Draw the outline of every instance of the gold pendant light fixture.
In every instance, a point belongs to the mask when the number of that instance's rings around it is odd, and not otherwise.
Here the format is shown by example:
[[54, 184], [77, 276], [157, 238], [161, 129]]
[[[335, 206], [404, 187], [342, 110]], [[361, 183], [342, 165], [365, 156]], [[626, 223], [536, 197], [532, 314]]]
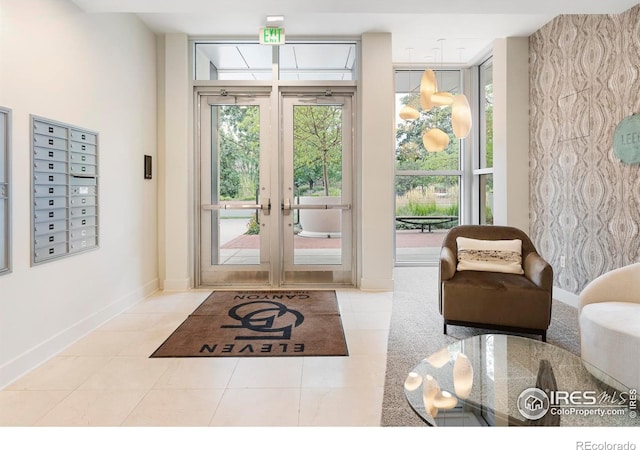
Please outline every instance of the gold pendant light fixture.
[[[433, 69], [427, 69], [423, 72], [420, 84], [420, 105], [423, 112], [428, 112], [434, 107], [451, 107], [451, 116], [452, 126], [455, 137], [462, 139], [467, 137], [472, 127], [472, 119], [470, 106], [465, 94], [453, 94], [447, 91], [439, 91], [436, 74]], [[447, 148], [450, 142], [450, 137], [438, 127], [427, 129], [423, 135], [423, 144], [428, 152], [439, 152]], [[402, 119], [409, 121], [417, 120], [420, 116], [420, 111], [406, 104], [401, 110], [399, 114]], [[442, 66], [443, 54], [443, 45], [444, 39], [440, 39], [440, 57]]]
[[426, 112], [432, 109], [434, 105], [432, 101], [432, 95], [436, 92], [437, 88], [437, 82], [435, 73], [432, 69], [428, 69], [423, 72], [421, 80], [420, 87], [420, 102], [422, 109]]
[[454, 135], [461, 139], [467, 137], [471, 129], [472, 123], [472, 119], [470, 107], [466, 96], [462, 94], [453, 96], [452, 109], [452, 124]]
[[420, 112], [414, 108], [408, 105], [406, 105], [400, 110], [399, 115], [403, 120], [410, 121], [418, 119], [420, 116]]
[[438, 128], [432, 128], [423, 133], [423, 144], [428, 152], [438, 152], [443, 150], [447, 148], [450, 142], [450, 138], [445, 132]]
[[[407, 121], [412, 121], [418, 119], [420, 116], [420, 112], [415, 108], [408, 104], [403, 106], [399, 113], [400, 118]], [[409, 71], [409, 88], [410, 92], [413, 90], [411, 80], [411, 71]], [[411, 52], [414, 49], [410, 48], [408, 49], [410, 58], [410, 63], [412, 60]]]

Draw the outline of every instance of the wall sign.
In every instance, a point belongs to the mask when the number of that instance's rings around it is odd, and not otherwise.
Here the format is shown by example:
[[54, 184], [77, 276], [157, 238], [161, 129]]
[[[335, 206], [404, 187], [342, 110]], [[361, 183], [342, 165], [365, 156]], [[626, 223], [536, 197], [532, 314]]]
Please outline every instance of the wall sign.
[[615, 155], [623, 162], [629, 164], [640, 164], [640, 114], [634, 114], [625, 118], [619, 123], [614, 132], [613, 141], [613, 147]]
[[259, 29], [259, 40], [260, 44], [267, 45], [285, 45], [285, 37], [284, 28], [278, 27], [264, 27]]

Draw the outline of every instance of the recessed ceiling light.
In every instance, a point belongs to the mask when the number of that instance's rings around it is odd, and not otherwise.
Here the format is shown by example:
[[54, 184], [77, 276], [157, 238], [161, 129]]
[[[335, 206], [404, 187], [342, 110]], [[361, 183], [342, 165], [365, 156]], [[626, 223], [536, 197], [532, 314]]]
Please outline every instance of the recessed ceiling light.
[[267, 19], [267, 23], [283, 22], [284, 20], [284, 16], [282, 15], [268, 15], [266, 21]]

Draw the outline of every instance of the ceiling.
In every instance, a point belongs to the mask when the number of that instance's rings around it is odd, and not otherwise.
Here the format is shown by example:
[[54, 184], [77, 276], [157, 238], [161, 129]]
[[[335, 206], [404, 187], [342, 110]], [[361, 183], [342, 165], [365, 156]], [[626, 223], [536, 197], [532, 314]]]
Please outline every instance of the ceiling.
[[182, 32], [192, 36], [257, 39], [259, 27], [266, 26], [266, 15], [280, 14], [285, 16], [284, 27], [287, 39], [310, 37], [356, 37], [366, 32], [392, 32], [393, 63], [438, 63], [448, 65], [467, 65], [476, 63], [487, 54], [494, 39], [512, 36], [528, 36], [560, 14], [619, 14], [637, 4], [636, 0], [371, 0], [324, 0], [320, 1], [286, 0], [72, 0], [83, 10], [93, 13], [110, 13], [119, 12], [134, 13], [156, 33]]

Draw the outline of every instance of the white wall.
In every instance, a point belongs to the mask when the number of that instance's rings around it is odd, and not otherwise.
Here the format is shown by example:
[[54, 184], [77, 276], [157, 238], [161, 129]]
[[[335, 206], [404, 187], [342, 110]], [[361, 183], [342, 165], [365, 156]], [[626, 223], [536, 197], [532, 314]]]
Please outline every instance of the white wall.
[[495, 40], [493, 54], [494, 118], [494, 224], [499, 225], [514, 226], [529, 234], [529, 71], [529, 50], [527, 37], [512, 37]]
[[[0, 0], [0, 104], [13, 109], [13, 273], [0, 277], [0, 387], [42, 362], [109, 318], [158, 288], [157, 254], [156, 61], [155, 36], [133, 15], [106, 14], [92, 15], [83, 13], [69, 0]], [[99, 132], [99, 191], [100, 249], [36, 266], [30, 267], [30, 114], [69, 123]], [[143, 154], [153, 155], [154, 180], [143, 180]]]
[[165, 290], [186, 290], [192, 286], [192, 256], [190, 240], [190, 218], [195, 213], [190, 206], [190, 185], [192, 181], [189, 168], [189, 156], [193, 151], [189, 136], [189, 124], [192, 114], [189, 109], [190, 101], [190, 74], [188, 58], [189, 45], [187, 34], [173, 33], [159, 37], [158, 48], [159, 58], [164, 64], [158, 67], [159, 114], [158, 119], [159, 150], [162, 169], [159, 174], [160, 180], [160, 200], [162, 204], [159, 225], [162, 232], [158, 243], [160, 254], [160, 285]]
[[359, 133], [359, 140], [361, 144], [361, 166], [359, 230], [361, 238], [361, 276], [359, 286], [366, 290], [393, 290], [393, 237], [395, 228], [394, 215], [394, 104], [394, 88], [390, 33], [364, 33], [362, 37], [361, 75], [359, 96], [360, 102], [359, 116], [360, 120]]

